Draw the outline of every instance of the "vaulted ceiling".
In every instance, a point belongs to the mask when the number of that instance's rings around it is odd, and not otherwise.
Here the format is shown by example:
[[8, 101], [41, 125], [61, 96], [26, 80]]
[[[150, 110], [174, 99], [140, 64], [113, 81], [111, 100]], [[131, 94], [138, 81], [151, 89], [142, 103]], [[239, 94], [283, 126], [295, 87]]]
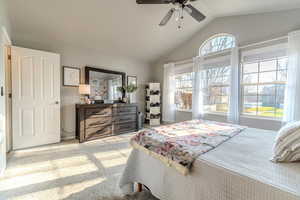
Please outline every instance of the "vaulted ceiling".
[[12, 25], [12, 39], [17, 44], [27, 44], [31, 42], [47, 48], [47, 45], [62, 45], [96, 50], [111, 55], [120, 55], [141, 60], [147, 62], [154, 61], [167, 52], [181, 44], [188, 39], [212, 19], [216, 17], [258, 13], [291, 9], [296, 8], [300, 8], [300, 0], [201, 0], [191, 3], [206, 15], [207, 19], [203, 23], [198, 23], [189, 16], [185, 17], [182, 31], [177, 29], [175, 21], [171, 20], [167, 26], [163, 27], [157, 25], [172, 5], [137, 5], [135, 0], [7, 0], [9, 8], [10, 18]]

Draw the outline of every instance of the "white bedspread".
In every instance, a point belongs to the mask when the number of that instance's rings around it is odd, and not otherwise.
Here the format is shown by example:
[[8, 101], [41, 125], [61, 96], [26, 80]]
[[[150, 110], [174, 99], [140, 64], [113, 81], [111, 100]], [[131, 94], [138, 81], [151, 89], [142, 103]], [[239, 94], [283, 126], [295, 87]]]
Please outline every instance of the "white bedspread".
[[248, 128], [238, 135], [215, 149], [199, 157], [195, 162], [191, 173], [187, 176], [183, 176], [174, 169], [165, 165], [160, 161], [138, 150], [133, 150], [128, 160], [126, 168], [120, 181], [120, 185], [125, 192], [130, 192], [125, 190], [133, 187], [127, 187], [136, 182], [140, 182], [150, 188], [152, 193], [161, 200], [260, 200], [300, 200], [300, 163], [284, 163], [276, 164], [269, 161], [272, 154], [272, 147], [277, 132]]

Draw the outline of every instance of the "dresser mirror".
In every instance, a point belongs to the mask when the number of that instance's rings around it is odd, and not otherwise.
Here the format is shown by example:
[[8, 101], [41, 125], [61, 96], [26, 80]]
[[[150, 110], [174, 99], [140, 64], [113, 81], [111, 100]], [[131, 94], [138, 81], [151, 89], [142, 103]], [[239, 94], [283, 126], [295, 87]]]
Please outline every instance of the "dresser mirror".
[[124, 94], [118, 90], [118, 87], [121, 87], [125, 85], [125, 80], [126, 74], [122, 72], [108, 70], [91, 67], [85, 67], [85, 82], [90, 85], [90, 99], [97, 101], [95, 102], [108, 103], [112, 103], [117, 102], [122, 98]]

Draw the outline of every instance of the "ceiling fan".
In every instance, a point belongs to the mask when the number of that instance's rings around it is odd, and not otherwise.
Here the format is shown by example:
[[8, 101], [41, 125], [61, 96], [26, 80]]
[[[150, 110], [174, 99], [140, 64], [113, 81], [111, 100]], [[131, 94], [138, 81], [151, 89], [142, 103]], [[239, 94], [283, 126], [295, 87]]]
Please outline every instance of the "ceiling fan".
[[203, 14], [189, 3], [190, 2], [197, 1], [195, 0], [136, 0], [137, 4], [172, 4], [176, 7], [170, 9], [166, 15], [162, 20], [159, 25], [161, 26], [165, 26], [169, 21], [175, 12], [175, 14], [177, 14], [176, 20], [178, 23], [178, 28], [180, 29], [182, 27], [181, 24], [184, 17], [183, 15], [184, 11], [188, 13], [191, 16], [197, 21], [200, 22], [204, 20], [206, 18], [204, 14]]

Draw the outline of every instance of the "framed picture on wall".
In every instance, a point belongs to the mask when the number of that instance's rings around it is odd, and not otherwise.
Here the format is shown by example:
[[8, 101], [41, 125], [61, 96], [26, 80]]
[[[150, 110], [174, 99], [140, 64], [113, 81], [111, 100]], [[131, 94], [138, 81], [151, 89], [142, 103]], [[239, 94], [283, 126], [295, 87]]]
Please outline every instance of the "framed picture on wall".
[[73, 67], [69, 67], [65, 66], [63, 68], [63, 86], [76, 87], [78, 87], [80, 83], [80, 68]]
[[127, 85], [135, 85], [137, 88], [137, 76], [127, 76]]

